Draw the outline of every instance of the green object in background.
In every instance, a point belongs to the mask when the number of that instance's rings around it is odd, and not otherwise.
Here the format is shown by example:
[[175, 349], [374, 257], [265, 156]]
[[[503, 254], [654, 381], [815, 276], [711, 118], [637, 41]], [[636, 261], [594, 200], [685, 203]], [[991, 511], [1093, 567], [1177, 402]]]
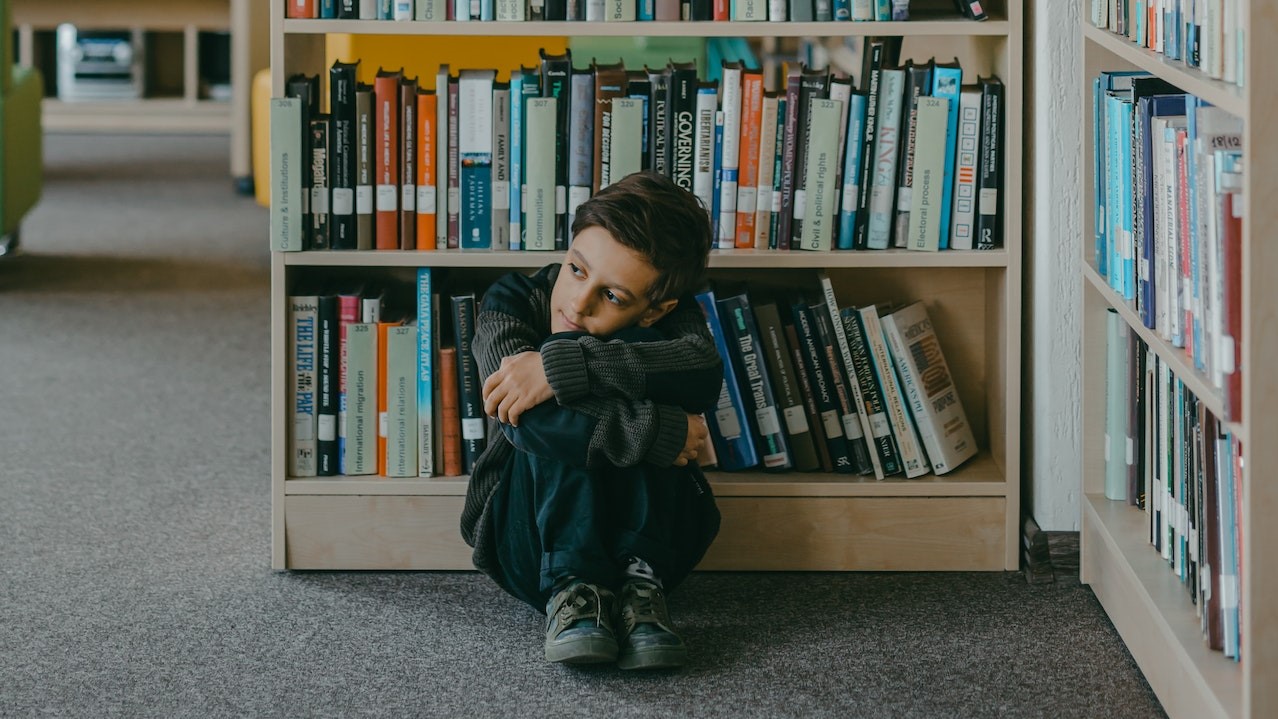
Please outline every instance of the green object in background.
[[710, 69], [707, 64], [706, 39], [698, 37], [570, 37], [567, 44], [573, 56], [574, 67], [587, 67], [592, 59], [599, 63], [610, 63], [623, 62], [628, 70], [639, 70], [646, 66], [653, 68], [665, 67], [670, 60], [680, 61], [695, 60], [699, 69]]
[[43, 83], [40, 73], [32, 68], [14, 67], [12, 47], [8, 44], [13, 36], [8, 2], [0, 2], [0, 70], [0, 256], [10, 253], [16, 246], [17, 231], [21, 220], [36, 203], [41, 195], [43, 173], [41, 106]]

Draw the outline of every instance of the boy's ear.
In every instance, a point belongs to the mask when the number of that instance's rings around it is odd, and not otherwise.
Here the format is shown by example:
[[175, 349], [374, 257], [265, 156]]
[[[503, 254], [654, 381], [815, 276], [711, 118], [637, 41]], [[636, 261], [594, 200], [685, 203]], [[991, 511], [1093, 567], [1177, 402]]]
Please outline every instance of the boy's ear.
[[655, 304], [646, 309], [638, 322], [638, 326], [643, 327], [650, 327], [675, 308], [678, 303], [678, 299], [671, 299]]

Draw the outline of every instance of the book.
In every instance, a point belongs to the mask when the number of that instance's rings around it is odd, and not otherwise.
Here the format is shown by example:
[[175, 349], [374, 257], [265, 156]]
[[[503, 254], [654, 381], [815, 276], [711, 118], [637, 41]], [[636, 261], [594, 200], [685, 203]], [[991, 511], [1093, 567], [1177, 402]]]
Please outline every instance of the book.
[[955, 173], [960, 101], [960, 90], [962, 83], [962, 71], [957, 59], [949, 63], [937, 63], [933, 69], [933, 79], [932, 96], [948, 100], [948, 114], [945, 134], [945, 150], [942, 183], [940, 187], [940, 199], [938, 223], [937, 228], [939, 232], [938, 243], [939, 249], [949, 249], [950, 222], [953, 188], [953, 178]]
[[410, 477], [419, 476], [418, 425], [418, 391], [417, 387], [418, 327], [411, 324], [400, 324], [388, 328], [386, 344], [386, 375], [385, 384], [387, 395], [387, 444], [386, 477]]
[[417, 342], [415, 363], [416, 375], [416, 426], [418, 455], [417, 460], [418, 476], [433, 477], [440, 468], [434, 462], [437, 425], [435, 415], [436, 405], [434, 398], [438, 386], [442, 381], [437, 375], [435, 359], [437, 334], [434, 327], [438, 321], [436, 310], [432, 267], [417, 268], [416, 283]]
[[317, 441], [317, 476], [336, 476], [338, 472], [338, 449], [337, 445], [338, 405], [339, 400], [338, 391], [340, 355], [337, 296], [333, 294], [319, 294], [317, 303], [318, 335], [317, 345], [318, 365], [318, 392], [316, 437]]
[[461, 249], [492, 249], [492, 196], [493, 132], [493, 85], [496, 71], [464, 69], [460, 73], [458, 85], [459, 107], [458, 150], [461, 162], [459, 235]]
[[[763, 131], [763, 79], [761, 71], [746, 69], [741, 73], [740, 138], [738, 145], [738, 177], [735, 202], [735, 248], [755, 248], [756, 218], [761, 171], [761, 138]], [[752, 3], [756, 0], [747, 0]]]
[[[824, 305], [822, 309], [829, 323], [832, 352], [831, 371], [836, 372], [845, 385], [850, 404], [845, 423], [852, 421], [859, 423], [861, 436], [867, 441], [870, 464], [877, 479], [884, 479], [886, 475], [898, 473], [901, 469], [898, 462], [896, 444], [892, 441], [886, 418], [870, 412], [871, 402], [865, 395], [855, 354], [859, 347], [850, 336], [841, 315], [833, 285], [827, 273], [823, 271], [819, 275]], [[883, 442], [885, 433], [888, 439]]]
[[981, 120], [980, 135], [979, 194], [976, 234], [976, 248], [982, 250], [999, 248], [1003, 246], [1002, 228], [1003, 208], [1002, 178], [1003, 150], [1003, 84], [996, 76], [977, 79], [981, 89]]
[[461, 427], [462, 460], [463, 472], [469, 475], [485, 446], [485, 419], [477, 364], [471, 349], [475, 328], [476, 296], [472, 293], [451, 296], [452, 313], [457, 351], [458, 410]]
[[854, 248], [858, 209], [861, 158], [867, 102], [866, 94], [854, 91], [849, 98], [848, 123], [845, 131], [846, 141], [839, 212], [837, 248], [843, 250], [850, 250]]
[[888, 342], [893, 363], [896, 368], [933, 472], [939, 475], [947, 473], [975, 455], [977, 450], [975, 440], [939, 341], [924, 304], [917, 301], [881, 317], [883, 333]]
[[330, 160], [331, 210], [332, 218], [331, 249], [358, 249], [355, 204], [356, 168], [358, 159], [356, 81], [359, 62], [349, 63], [335, 61], [330, 70], [330, 139], [331, 153]]
[[303, 217], [301, 199], [303, 174], [309, 174], [302, 164], [301, 100], [296, 98], [272, 98], [270, 105], [270, 162], [271, 196], [270, 234], [272, 251], [299, 251], [304, 250], [302, 228]]
[[793, 466], [788, 440], [782, 428], [780, 412], [772, 383], [765, 369], [760, 331], [745, 292], [718, 299], [716, 303], [725, 335], [725, 341], [731, 356], [725, 359], [733, 363], [743, 402], [746, 406], [749, 429], [754, 439], [763, 468], [771, 470], [784, 470]]
[[312, 249], [311, 232], [312, 221], [310, 208], [312, 189], [311, 166], [311, 119], [320, 116], [320, 90], [319, 75], [309, 75], [298, 73], [290, 76], [286, 81], [285, 96], [299, 100], [298, 131], [301, 139], [298, 169], [301, 176], [300, 208], [301, 226], [301, 249]]
[[858, 309], [865, 338], [879, 384], [883, 391], [888, 418], [890, 422], [904, 472], [909, 479], [926, 474], [930, 469], [928, 460], [911, 416], [907, 398], [898, 381], [898, 376], [884, 336], [878, 308], [872, 304]]
[[[842, 473], [860, 473], [860, 462], [854, 463], [852, 450], [845, 431], [842, 409], [835, 393], [828, 356], [821, 342], [816, 325], [816, 314], [806, 302], [796, 302], [790, 305], [797, 345], [801, 356], [801, 368], [795, 367], [798, 371], [806, 374], [818, 415], [820, 429], [834, 471]], [[867, 472], [873, 470], [866, 456]]]
[[416, 250], [432, 250], [437, 248], [436, 225], [437, 212], [436, 157], [436, 137], [437, 105], [434, 91], [418, 87], [416, 99], [416, 113], [417, 127], [416, 148], [415, 211], [416, 225], [415, 230]]
[[375, 184], [374, 180], [375, 164], [375, 127], [373, 85], [356, 83], [356, 170], [355, 203], [356, 225], [356, 250], [371, 250], [375, 247], [374, 228]]
[[527, 176], [527, 190], [522, 207], [524, 214], [521, 224], [525, 234], [523, 245], [524, 249], [533, 251], [554, 250], [555, 195], [554, 162], [551, 155], [555, 150], [553, 135], [556, 130], [556, 116], [558, 109], [552, 98], [533, 98], [528, 100], [525, 110], [526, 135], [524, 168]]
[[902, 472], [899, 452], [888, 415], [885, 394], [876, 372], [860, 314], [855, 308], [847, 307], [840, 310], [839, 318], [847, 338], [851, 360], [849, 371], [851, 375], [849, 379], [859, 388], [862, 405], [861, 413], [867, 426], [866, 434], [878, 458], [884, 477]]
[[[541, 91], [543, 97], [554, 99], [556, 110], [554, 118], [556, 124], [552, 144], [553, 155], [549, 158], [554, 169], [555, 179], [552, 210], [555, 216], [553, 249], [566, 250], [570, 231], [567, 225], [567, 205], [570, 105], [571, 88], [570, 83], [572, 68], [570, 51], [559, 54], [547, 53], [543, 48], [540, 53]], [[553, 0], [547, 4], [547, 20], [564, 19], [565, 15], [550, 12], [554, 5]], [[560, 10], [566, 9], [561, 5]]]
[[463, 474], [461, 427], [459, 408], [459, 390], [457, 349], [451, 346], [439, 348], [440, 424], [441, 463], [443, 476], [458, 476]]
[[914, 250], [935, 251], [939, 249], [940, 227], [942, 223], [941, 198], [941, 185], [944, 180], [945, 126], [947, 122], [949, 101], [943, 98], [925, 97], [919, 100], [917, 115], [918, 134], [915, 147], [914, 173], [907, 249]]
[[723, 61], [721, 68], [719, 103], [724, 116], [722, 143], [718, 165], [719, 181], [716, 244], [721, 249], [730, 249], [734, 247], [737, 218], [736, 213], [737, 191], [740, 169], [743, 91], [742, 86], [743, 67], [740, 61]]
[[755, 466], [760, 462], [756, 447], [751, 437], [750, 424], [732, 356], [732, 351], [728, 345], [724, 327], [717, 309], [717, 301], [712, 289], [697, 293], [696, 300], [704, 315], [717, 350], [723, 360], [724, 372], [719, 396], [714, 409], [707, 417], [709, 430], [719, 467], [726, 471], [744, 470]]
[[400, 126], [399, 130], [400, 144], [399, 173], [400, 200], [399, 225], [399, 249], [406, 250], [416, 249], [416, 201], [417, 117], [417, 79], [402, 77], [400, 81]]
[[[694, 188], [693, 184], [695, 144], [695, 118], [698, 88], [699, 84], [695, 62], [671, 62], [669, 68], [668, 99], [666, 105], [668, 117], [666, 124], [668, 135], [668, 169], [670, 178], [680, 187], [691, 192]], [[722, 90], [719, 99], [723, 100]]]
[[402, 70], [390, 71], [379, 69], [374, 80], [375, 117], [377, 124], [374, 170], [376, 184], [375, 197], [375, 248], [381, 250], [399, 249], [400, 155], [400, 80], [403, 74]]
[[795, 165], [799, 151], [798, 140], [800, 72], [792, 72], [787, 76], [784, 100], [785, 110], [783, 127], [778, 130], [782, 135], [782, 151], [780, 164], [779, 197], [777, 216], [777, 228], [770, 233], [774, 239], [769, 245], [773, 248], [783, 250], [790, 249], [793, 228], [795, 181]]
[[820, 462], [813, 440], [813, 434], [797, 374], [792, 352], [788, 345], [785, 329], [776, 302], [754, 303], [754, 312], [759, 330], [764, 362], [769, 375], [791, 452], [793, 468], [798, 471], [813, 471], [820, 468]]
[[950, 229], [950, 249], [961, 250], [974, 249], [975, 244], [977, 208], [977, 159], [979, 154], [982, 96], [979, 86], [963, 86], [960, 92], [960, 101], [955, 170], [953, 179], [951, 224]]
[[[567, 220], [570, 228], [573, 224], [578, 206], [592, 196], [599, 165], [603, 162], [597, 150], [601, 132], [607, 129], [597, 127], [596, 119], [603, 109], [596, 105], [596, 65], [595, 69], [573, 69], [570, 80], [570, 107], [569, 138]], [[617, 94], [624, 92], [624, 68], [618, 67], [623, 83]]]
[[328, 170], [331, 147], [330, 120], [328, 114], [321, 114], [310, 119], [309, 147], [310, 151], [309, 163], [311, 188], [310, 199], [310, 250], [331, 250], [331, 217], [329, 205], [330, 191]]
[[490, 199], [492, 250], [511, 250], [510, 223], [510, 172], [511, 168], [510, 145], [510, 89], [508, 83], [495, 82], [493, 88], [493, 135], [492, 139], [493, 155], [492, 184]]
[[[700, 85], [697, 93], [694, 167], [693, 192], [708, 212], [715, 202], [714, 192], [715, 182], [715, 118], [717, 110], [718, 88], [717, 83], [707, 82]], [[710, 219], [716, 220], [717, 216]]]
[[346, 389], [344, 407], [340, 412], [342, 424], [340, 466], [344, 475], [351, 476], [372, 474], [376, 472], [377, 425], [378, 421], [377, 398], [379, 360], [377, 323], [354, 322], [345, 326], [344, 355]]
[[[803, 225], [808, 213], [808, 202], [806, 182], [808, 175], [808, 154], [813, 144], [809, 139], [812, 128], [810, 116], [816, 101], [828, 98], [830, 76], [828, 71], [812, 69], [804, 66], [800, 70], [797, 103], [798, 111], [796, 117], [792, 217], [790, 225], [789, 247], [798, 248], [804, 243]], [[820, 141], [837, 145], [837, 125], [833, 135], [829, 134], [828, 127], [823, 125]], [[830, 114], [828, 104], [822, 114], [828, 118]]]
[[905, 89], [902, 107], [901, 147], [899, 157], [895, 228], [893, 234], [893, 247], [905, 248], [909, 231], [909, 218], [912, 200], [915, 149], [917, 138], [917, 114], [919, 98], [931, 95], [931, 63], [916, 63], [908, 61], [905, 68]]
[[612, 141], [610, 145], [611, 179], [615, 181], [642, 169], [642, 146], [643, 100], [636, 98], [618, 98], [613, 101], [611, 114], [612, 124]]
[[905, 77], [904, 71], [891, 68], [880, 69], [879, 91], [872, 165], [869, 214], [865, 247], [869, 249], [886, 249], [892, 244], [891, 235], [895, 220], [894, 207], [897, 191], [896, 173], [900, 145], [900, 119]]
[[447, 112], [447, 194], [447, 248], [452, 249], [460, 249], [461, 217], [461, 159], [459, 146], [461, 129], [460, 90], [459, 77], [449, 75], [446, 82], [448, 95]]
[[[823, 251], [831, 249], [835, 213], [837, 141], [842, 110], [839, 100], [813, 99], [809, 109], [807, 141], [805, 156], [805, 172], [803, 212], [798, 249]], [[796, 202], [796, 224], [799, 219], [799, 203]]]
[[[757, 249], [768, 249], [771, 236], [772, 201], [776, 162], [779, 96], [774, 92], [765, 92], [761, 101], [760, 112], [760, 121], [758, 171], [757, 180], [753, 189], [755, 209], [753, 247]], [[741, 207], [742, 201], [739, 197], [738, 204]]]
[[1121, 501], [1126, 500], [1127, 480], [1126, 435], [1128, 390], [1126, 381], [1127, 373], [1127, 325], [1115, 309], [1109, 307], [1107, 314], [1106, 391], [1105, 434], [1105, 495], [1108, 499]]
[[292, 409], [289, 439], [290, 448], [287, 472], [289, 477], [315, 477], [317, 468], [317, 377], [318, 297], [313, 294], [290, 295], [288, 315], [290, 347], [288, 351], [289, 405]]

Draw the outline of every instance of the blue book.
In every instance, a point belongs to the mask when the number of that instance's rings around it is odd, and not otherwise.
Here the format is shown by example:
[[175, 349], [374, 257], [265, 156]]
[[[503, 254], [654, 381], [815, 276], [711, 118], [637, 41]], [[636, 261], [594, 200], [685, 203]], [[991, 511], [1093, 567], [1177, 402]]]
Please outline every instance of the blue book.
[[320, 0], [319, 13], [319, 19], [335, 19], [337, 16], [336, 0]]
[[864, 136], [864, 126], [866, 114], [867, 96], [860, 92], [854, 92], [849, 96], [848, 119], [846, 134], [845, 153], [843, 174], [842, 201], [839, 211], [838, 236], [836, 246], [839, 250], [850, 250], [854, 248], [859, 190], [860, 171], [863, 143], [858, 139]]
[[1154, 299], [1158, 290], [1155, 279], [1155, 225], [1153, 196], [1157, 188], [1153, 187], [1154, 152], [1161, 148], [1163, 137], [1152, 137], [1151, 121], [1157, 117], [1172, 117], [1185, 115], [1186, 95], [1166, 94], [1142, 98], [1138, 107], [1140, 124], [1143, 164], [1142, 218], [1140, 243], [1141, 249], [1141, 266], [1149, 269], [1142, 272], [1138, 289], [1139, 295], [1143, 300], [1139, 305], [1142, 311], [1145, 327], [1155, 328], [1157, 304]]
[[655, 21], [655, 0], [638, 0], [637, 17], [637, 21]]
[[765, 370], [762, 337], [747, 295], [741, 293], [717, 300], [721, 323], [725, 330], [725, 344], [729, 347], [731, 356], [723, 358], [725, 363], [732, 362], [743, 400], [749, 409], [746, 413], [750, 430], [765, 470], [783, 470], [793, 467], [789, 444], [782, 426], [781, 415], [772, 383]]
[[[711, 213], [712, 229], [712, 238], [719, 238], [720, 199], [722, 183], [722, 170], [721, 163], [724, 127], [724, 112], [720, 110], [715, 113], [715, 132], [712, 174], [714, 178]], [[711, 246], [717, 246], [717, 239]]]
[[[1188, 309], [1195, 310], [1201, 306], [1199, 295], [1199, 243], [1201, 239], [1199, 229], [1200, 221], [1199, 214], [1200, 193], [1205, 189], [1198, 184], [1199, 171], [1196, 147], [1199, 135], [1198, 126], [1198, 108], [1209, 107], [1210, 104], [1195, 96], [1187, 96], [1186, 113], [1187, 147], [1186, 151], [1190, 252], [1190, 287], [1191, 297]], [[1190, 326], [1185, 328], [1182, 339], [1186, 341], [1192, 341], [1192, 350], [1196, 363], [1201, 354], [1201, 325], [1198, 311], [1193, 311]]]
[[432, 268], [422, 267], [417, 270], [416, 296], [417, 336], [418, 343], [417, 354], [418, 471], [419, 476], [430, 477], [435, 476], [434, 457], [434, 388], [433, 371], [435, 314], [433, 304], [434, 289], [432, 279]]
[[702, 310], [717, 350], [723, 361], [724, 372], [720, 395], [714, 410], [706, 419], [720, 468], [729, 471], [748, 469], [759, 464], [759, 457], [750, 433], [750, 421], [746, 411], [730, 349], [727, 345], [725, 330], [718, 314], [716, 298], [712, 290], [707, 290], [696, 295], [696, 299]]
[[932, 96], [949, 100], [943, 177], [938, 231], [938, 247], [942, 250], [949, 249], [950, 217], [953, 189], [953, 178], [955, 169], [962, 74], [962, 70], [956, 59], [953, 63], [937, 64], [933, 72]]
[[523, 93], [524, 76], [521, 68], [511, 71], [509, 97], [511, 105], [510, 112], [510, 186], [509, 191], [510, 250], [522, 250], [521, 206], [523, 178], [523, 110], [524, 106]]
[[461, 191], [460, 224], [460, 249], [491, 249], [492, 243], [491, 201], [493, 161], [493, 88], [495, 74], [494, 70], [462, 70], [459, 79], [459, 123], [458, 146], [461, 168], [460, 187]]

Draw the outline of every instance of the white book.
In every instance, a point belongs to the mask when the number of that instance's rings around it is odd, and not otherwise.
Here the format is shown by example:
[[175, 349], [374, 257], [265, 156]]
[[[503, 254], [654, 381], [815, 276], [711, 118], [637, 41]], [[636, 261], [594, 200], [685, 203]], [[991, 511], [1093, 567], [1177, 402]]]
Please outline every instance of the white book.
[[454, 21], [471, 21], [471, 17], [470, 0], [453, 0], [454, 4]]
[[754, 247], [758, 249], [768, 249], [770, 237], [770, 224], [772, 208], [772, 192], [774, 173], [777, 125], [777, 116], [779, 97], [766, 95], [762, 98], [760, 128], [758, 186], [756, 190], [755, 210], [756, 208]]
[[[867, 413], [865, 400], [858, 381], [852, 352], [839, 309], [833, 285], [827, 273], [822, 271], [819, 275], [826, 310], [830, 320], [836, 361], [841, 364], [852, 399], [853, 409], [862, 431], [862, 436], [866, 438], [868, 452], [876, 479], [885, 479], [885, 471], [873, 438], [879, 436], [872, 426], [870, 417]], [[837, 367], [832, 371], [839, 371]]]
[[[894, 370], [893, 357], [888, 348], [877, 308], [873, 305], [858, 308], [872, 361], [883, 394], [888, 416], [907, 479], [921, 476], [930, 470], [929, 462], [921, 443], [907, 403], [906, 393], [901, 388]], [[912, 339], [903, 350], [909, 350], [914, 344]], [[913, 337], [906, 331], [901, 337]]]
[[347, 324], [344, 348], [344, 365], [346, 369], [346, 409], [343, 415], [344, 454], [341, 465], [348, 476], [375, 474], [377, 469], [376, 455], [378, 414], [377, 405], [378, 371], [377, 323], [359, 323]]
[[270, 104], [270, 162], [271, 194], [270, 234], [272, 251], [302, 251], [302, 174], [307, 171], [302, 152], [301, 100], [296, 98], [272, 98]]
[[525, 117], [527, 127], [524, 164], [527, 176], [526, 195], [523, 203], [525, 236], [524, 249], [534, 251], [542, 250], [551, 251], [555, 246], [555, 140], [557, 107], [555, 98], [528, 98]]
[[[636, 4], [637, 0], [605, 0], [604, 4], [604, 15], [603, 20], [609, 22], [622, 21], [624, 22], [636, 20]], [[591, 0], [588, 0], [587, 4], [588, 20], [590, 20], [589, 14], [591, 6], [595, 3]]]
[[766, 21], [768, 18], [768, 11], [767, 0], [734, 0], [731, 4], [731, 11], [732, 15], [731, 20], [736, 21]]
[[941, 203], [949, 103], [946, 98], [921, 97], [917, 108], [915, 153], [910, 220], [906, 247], [912, 250], [937, 251], [939, 247], [939, 229], [941, 221]]
[[833, 233], [833, 220], [836, 215], [835, 196], [838, 126], [842, 113], [841, 103], [834, 100], [813, 98], [808, 117], [808, 133], [805, 172], [805, 203], [800, 248], [806, 250], [827, 251], [831, 249]]
[[713, 86], [703, 86], [697, 91], [695, 117], [693, 192], [709, 213], [713, 207], [715, 134], [718, 92]]
[[961, 89], [955, 168], [953, 183], [950, 248], [956, 250], [973, 250], [977, 213], [977, 168], [979, 153], [981, 117], [981, 89], [976, 86], [968, 86]]
[[947, 473], [977, 453], [975, 440], [939, 343], [923, 303], [916, 302], [882, 317], [882, 326], [892, 357], [933, 470], [938, 475]]
[[393, 9], [393, 19], [397, 21], [408, 21], [414, 19], [414, 0], [394, 0]]
[[737, 186], [738, 179], [741, 119], [741, 80], [742, 68], [739, 62], [724, 62], [722, 69], [722, 78], [720, 84], [720, 108], [724, 114], [724, 121], [720, 162], [720, 192], [718, 244], [719, 249], [733, 249], [735, 242]]
[[492, 249], [491, 192], [494, 125], [493, 98], [494, 70], [466, 69], [460, 72], [458, 86], [458, 151], [461, 162], [459, 221], [460, 248]]
[[612, 101], [610, 154], [611, 178], [616, 181], [642, 169], [642, 154], [643, 102], [637, 98], [614, 98]]
[[377, 0], [359, 0], [359, 19], [372, 20], [377, 19]]
[[1174, 205], [1174, 175], [1169, 176], [1168, 145], [1166, 134], [1168, 122], [1166, 117], [1152, 117], [1150, 129], [1152, 173], [1152, 212], [1153, 264], [1152, 268], [1154, 296], [1154, 329], [1165, 341], [1170, 339], [1167, 323], [1169, 266], [1169, 249], [1168, 244], [1173, 236], [1168, 230], [1169, 208]]
[[786, 22], [788, 19], [788, 6], [789, 4], [787, 0], [768, 0], [768, 20], [772, 22]]
[[289, 399], [293, 420], [290, 426], [288, 477], [315, 477], [317, 470], [316, 456], [317, 446], [317, 402], [316, 389], [319, 378], [317, 368], [318, 297], [314, 295], [289, 296], [288, 335], [290, 344], [288, 354]]
[[386, 477], [418, 477], [418, 401], [417, 381], [418, 329], [415, 325], [398, 325], [387, 328], [386, 351], [386, 376], [385, 381], [387, 414]]
[[895, 219], [894, 204], [897, 189], [896, 184], [897, 159], [900, 145], [900, 124], [905, 72], [898, 69], [882, 69], [880, 73], [875, 135], [873, 149], [871, 185], [867, 234], [867, 248], [872, 249], [887, 249], [891, 243], [891, 234]]
[[[525, 20], [525, 3], [521, 0], [496, 0], [496, 21], [521, 22]], [[419, 4], [423, 0], [418, 0]]]

